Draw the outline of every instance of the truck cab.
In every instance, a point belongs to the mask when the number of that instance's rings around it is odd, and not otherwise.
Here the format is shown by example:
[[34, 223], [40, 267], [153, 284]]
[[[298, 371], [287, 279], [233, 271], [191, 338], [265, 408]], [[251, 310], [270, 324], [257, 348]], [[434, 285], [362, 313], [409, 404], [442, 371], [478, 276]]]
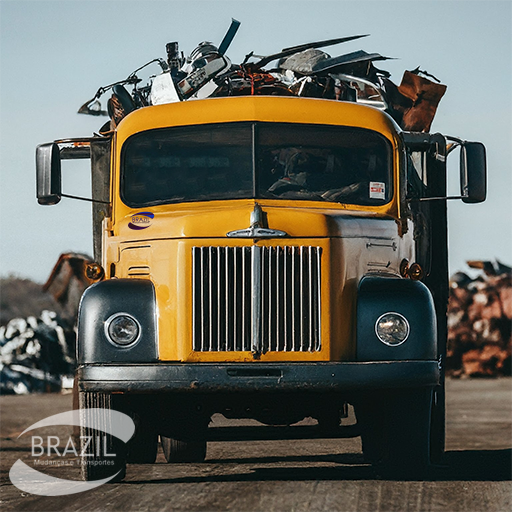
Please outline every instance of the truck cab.
[[[126, 449], [119, 448], [116, 466], [122, 474], [127, 462], [154, 462], [159, 438], [168, 462], [203, 460], [208, 440], [244, 439], [244, 430], [207, 428], [213, 414], [221, 413], [228, 418], [252, 418], [275, 428], [261, 427], [260, 433], [246, 432], [246, 439], [294, 436], [298, 438], [361, 436], [364, 456], [381, 472], [422, 473], [442, 456], [444, 445], [444, 366], [447, 294], [446, 157], [457, 146], [461, 153], [461, 198], [468, 203], [485, 200], [485, 150], [482, 145], [436, 134], [406, 132], [384, 111], [354, 102], [297, 97], [246, 96], [204, 99], [151, 106], [130, 112], [109, 134], [84, 139], [58, 141], [38, 147], [38, 200], [45, 205], [60, 201], [60, 160], [77, 157], [91, 157], [95, 263], [89, 273], [97, 280], [82, 296], [78, 324], [77, 378], [81, 410], [114, 408], [132, 415], [137, 431]], [[99, 465], [86, 467], [83, 478], [93, 480], [106, 475]], [[344, 426], [348, 403], [354, 407], [358, 425]], [[306, 430], [291, 426], [309, 416], [318, 424]]]

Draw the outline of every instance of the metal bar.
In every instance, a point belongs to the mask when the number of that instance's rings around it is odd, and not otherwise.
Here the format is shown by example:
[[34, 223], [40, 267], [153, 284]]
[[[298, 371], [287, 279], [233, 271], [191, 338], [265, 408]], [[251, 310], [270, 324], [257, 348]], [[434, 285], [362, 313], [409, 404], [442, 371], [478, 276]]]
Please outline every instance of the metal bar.
[[317, 351], [321, 350], [321, 248], [317, 247], [317, 282], [317, 320], [316, 325], [317, 333], [316, 349]]
[[238, 301], [238, 291], [237, 268], [237, 252], [238, 248], [234, 246], [233, 251], [233, 277], [234, 275], [233, 284], [233, 338], [234, 350], [238, 349], [238, 313], [237, 309]]
[[193, 246], [192, 253], [192, 323], [192, 336], [193, 350], [198, 350], [197, 341], [196, 325], [197, 313], [197, 307], [196, 303], [197, 295], [196, 286], [197, 288], [196, 256], [197, 248]]
[[283, 350], [287, 352], [288, 346], [288, 288], [287, 283], [288, 285], [288, 266], [287, 262], [288, 258], [288, 248], [284, 247], [283, 250], [283, 281], [284, 285], [283, 289], [284, 297], [284, 308], [283, 306], [284, 314], [284, 343]]
[[308, 249], [308, 259], [309, 281], [308, 293], [309, 299], [309, 311], [308, 334], [309, 341], [308, 346], [308, 351], [312, 352], [313, 348], [313, 343], [314, 333], [313, 325], [314, 327], [313, 308], [314, 295], [313, 286], [313, 268], [312, 263], [313, 247], [309, 246]]
[[265, 352], [265, 347], [264, 334], [266, 330], [266, 318], [265, 301], [268, 294], [268, 290], [266, 290], [266, 281], [264, 275], [265, 271], [266, 249], [265, 247], [261, 247], [261, 265], [260, 296], [260, 337], [261, 343], [260, 347], [260, 352]]
[[278, 427], [264, 426], [215, 427], [208, 428], [206, 432], [206, 437], [208, 441], [224, 441], [275, 440], [308, 439], [351, 438], [360, 436], [360, 430], [357, 424], [351, 425], [342, 425], [329, 429], [322, 429], [317, 425], [291, 426]]
[[276, 272], [275, 276], [276, 284], [276, 295], [277, 299], [276, 316], [276, 329], [275, 333], [276, 345], [276, 351], [280, 351], [282, 336], [280, 332], [281, 319], [281, 315], [279, 314], [281, 301], [280, 271], [280, 263], [279, 259], [280, 251], [279, 245], [276, 249]]
[[208, 255], [209, 257], [208, 268], [209, 266], [209, 274], [208, 278], [209, 284], [209, 351], [212, 351], [213, 347], [213, 305], [212, 307], [213, 301], [213, 285], [212, 280], [213, 270], [212, 266], [213, 256], [213, 247], [209, 247]]
[[292, 287], [291, 294], [291, 306], [292, 310], [291, 314], [292, 338], [292, 351], [296, 350], [295, 344], [296, 342], [296, 331], [295, 326], [296, 320], [295, 313], [296, 315], [295, 308], [295, 278], [296, 274], [295, 263], [295, 246], [291, 246], [291, 283]]
[[257, 193], [258, 187], [257, 164], [256, 152], [257, 144], [257, 128], [256, 123], [253, 123], [251, 131], [252, 139], [252, 166], [253, 188], [253, 198], [256, 198], [258, 194]]
[[215, 345], [217, 350], [221, 350], [221, 299], [222, 295], [221, 284], [221, 247], [216, 247], [217, 259], [217, 292], [216, 296], [217, 310], [216, 314], [217, 318], [217, 324], [216, 341]]
[[252, 336], [251, 351], [254, 353], [261, 353], [261, 247], [255, 246], [251, 246], [251, 281], [252, 303], [251, 314], [252, 322]]
[[60, 193], [61, 197], [63, 197], [80, 200], [90, 202], [96, 203], [107, 204], [109, 205], [110, 203], [109, 201], [105, 201], [87, 198], [82, 197], [68, 194]]
[[234, 347], [231, 346], [229, 336], [229, 315], [230, 311], [229, 302], [229, 284], [230, 279], [229, 264], [229, 248], [225, 246], [224, 250], [225, 256], [225, 341], [226, 351], [234, 350]]
[[299, 305], [299, 309], [300, 313], [299, 322], [300, 344], [299, 350], [303, 350], [304, 346], [304, 336], [303, 338], [304, 330], [303, 326], [304, 320], [304, 272], [303, 249], [303, 245], [299, 249], [299, 278], [300, 284]]
[[223, 56], [231, 43], [240, 26], [240, 21], [236, 20], [237, 19], [232, 18], [231, 24], [228, 30], [219, 46], [218, 53]]
[[245, 254], [245, 247], [241, 247], [241, 252], [242, 277], [242, 284], [241, 288], [242, 294], [242, 309], [241, 314], [242, 326], [242, 350], [246, 350], [245, 337], [246, 323], [245, 318], [246, 320], [246, 295], [245, 284], [246, 278], [245, 273], [246, 275]]
[[205, 306], [204, 308], [206, 294], [204, 278], [205, 274], [204, 253], [204, 249], [202, 246], [199, 251], [200, 257], [201, 274], [200, 278], [201, 294], [200, 306], [201, 326], [201, 351], [204, 351], [206, 349], [205, 344], [206, 338], [205, 333], [206, 335], [205, 310]]
[[268, 305], [268, 310], [267, 314], [268, 318], [268, 347], [269, 351], [275, 350], [272, 338], [272, 321], [273, 313], [274, 309], [277, 311], [277, 308], [272, 308], [273, 304], [273, 297], [275, 293], [275, 288], [272, 287], [272, 256], [274, 252], [275, 254], [275, 249], [268, 247]]

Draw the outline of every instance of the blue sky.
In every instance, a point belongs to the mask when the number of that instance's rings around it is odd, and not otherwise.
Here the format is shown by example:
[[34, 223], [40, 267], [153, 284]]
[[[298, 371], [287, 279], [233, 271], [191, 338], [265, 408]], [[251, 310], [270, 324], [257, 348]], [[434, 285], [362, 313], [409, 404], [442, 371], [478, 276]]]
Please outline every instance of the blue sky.
[[[512, 3], [508, 1], [299, 1], [136, 1], [46, 1], [0, 0], [0, 141], [1, 275], [14, 274], [44, 282], [62, 251], [92, 252], [90, 204], [68, 199], [53, 207], [40, 207], [35, 200], [34, 150], [37, 144], [60, 138], [91, 135], [105, 119], [79, 115], [75, 111], [103, 85], [125, 78], [130, 72], [155, 57], [165, 57], [165, 43], [176, 40], [187, 54], [203, 39], [219, 44], [233, 16], [243, 23], [227, 54], [235, 62], [240, 62], [246, 53], [269, 54], [286, 47], [311, 41], [358, 34], [372, 34], [367, 38], [327, 49], [331, 56], [361, 49], [397, 58], [382, 64], [399, 84], [404, 70], [420, 67], [438, 77], [449, 89], [442, 100], [432, 130], [487, 144], [489, 176], [488, 201], [480, 205], [466, 205], [459, 201], [449, 201], [450, 271], [464, 270], [466, 259], [498, 259], [512, 265], [512, 39]], [[66, 192], [87, 195], [88, 169], [83, 162], [66, 162], [64, 185]], [[457, 162], [450, 166], [450, 192], [457, 194]]]

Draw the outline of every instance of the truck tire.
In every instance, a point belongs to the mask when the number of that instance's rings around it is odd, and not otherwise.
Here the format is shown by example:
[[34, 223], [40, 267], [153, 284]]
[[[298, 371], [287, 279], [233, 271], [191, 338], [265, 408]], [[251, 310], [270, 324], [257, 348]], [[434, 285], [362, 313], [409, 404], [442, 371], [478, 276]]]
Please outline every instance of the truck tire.
[[206, 456], [207, 444], [206, 440], [182, 440], [164, 436], [160, 436], [163, 451], [167, 463], [184, 462], [203, 462]]
[[152, 464], [156, 461], [158, 449], [158, 435], [148, 422], [139, 417], [134, 419], [136, 426], [135, 434], [132, 439], [128, 442], [127, 451], [127, 462], [135, 464]]
[[431, 419], [433, 390], [429, 388], [416, 388], [409, 390], [392, 390], [364, 400], [356, 406], [356, 413], [361, 430], [362, 446], [365, 460], [371, 463], [382, 476], [410, 478], [423, 478], [429, 469], [431, 458]]
[[364, 397], [353, 403], [358, 425], [361, 433], [361, 438], [362, 450], [365, 462], [372, 464], [377, 464], [382, 457], [383, 447], [384, 415], [386, 412], [380, 400], [374, 400]]
[[[109, 482], [116, 482], [122, 480], [126, 473], [126, 449], [123, 442], [115, 436], [82, 425], [80, 426], [81, 446], [81, 460], [81, 475], [83, 480], [90, 481], [107, 478], [113, 475], [117, 475]], [[109, 394], [90, 392], [79, 392], [79, 404], [82, 417], [92, 419], [99, 424], [110, 424], [110, 413], [113, 407], [113, 397]], [[104, 451], [115, 454], [114, 458], [105, 456]], [[89, 445], [85, 444], [90, 440]]]
[[431, 462], [434, 464], [441, 464], [443, 461], [445, 449], [445, 438], [446, 434], [445, 429], [445, 387], [444, 382], [433, 390], [431, 429]]

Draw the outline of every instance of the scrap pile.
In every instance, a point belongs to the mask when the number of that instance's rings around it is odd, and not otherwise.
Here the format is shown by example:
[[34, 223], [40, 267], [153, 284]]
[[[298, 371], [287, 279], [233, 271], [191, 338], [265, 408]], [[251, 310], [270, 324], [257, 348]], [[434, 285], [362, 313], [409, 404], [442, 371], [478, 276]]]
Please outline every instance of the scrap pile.
[[[99, 130], [102, 135], [108, 135], [126, 115], [135, 110], [147, 106], [213, 97], [256, 95], [296, 96], [355, 102], [369, 105], [387, 112], [404, 130], [421, 132], [429, 130], [439, 102], [447, 88], [430, 74], [419, 69], [405, 72], [399, 87], [390, 80], [390, 73], [375, 66], [373, 62], [389, 60], [389, 57], [359, 50], [334, 57], [319, 49], [355, 40], [367, 36], [359, 35], [332, 39], [285, 48], [279, 52], [266, 56], [256, 55], [251, 51], [240, 64], [233, 64], [225, 54], [241, 23], [234, 19], [219, 47], [208, 41], [201, 42], [186, 58], [179, 50], [178, 42], [171, 42], [166, 45], [167, 59], [156, 58], [136, 70], [125, 79], [100, 88], [94, 97], [79, 108], [79, 113], [94, 115], [108, 115], [111, 119]], [[149, 77], [147, 85], [140, 85], [142, 81], [137, 74], [147, 66], [156, 62], [161, 67], [161, 73]], [[102, 110], [99, 98], [108, 90], [112, 90], [107, 111]], [[126, 87], [132, 87], [131, 93]]]
[[482, 261], [471, 261], [467, 263], [472, 268], [481, 270], [476, 279], [471, 279], [466, 273], [458, 272], [450, 279], [450, 295], [448, 317], [449, 331], [447, 353], [447, 371], [453, 376], [495, 376], [511, 374], [511, 363], [512, 341], [511, 335], [512, 319], [512, 268], [498, 262]]
[[61, 254], [50, 275], [47, 281], [43, 286], [43, 290], [49, 292], [61, 307], [62, 312], [61, 316], [69, 323], [74, 324], [77, 315], [80, 298], [87, 287], [95, 281], [87, 277], [86, 269], [88, 264], [92, 263], [92, 259], [89, 256], [77, 253], [64, 253]]
[[85, 289], [92, 281], [85, 274], [86, 265], [92, 261], [88, 256], [75, 253], [67, 253], [60, 256], [43, 288], [51, 294], [60, 307], [61, 314], [46, 310], [35, 313], [25, 318], [13, 318], [0, 328], [0, 394], [23, 394], [33, 392], [43, 392], [58, 391], [69, 386], [74, 373], [76, 336], [75, 325], [80, 297]]
[[73, 327], [57, 317], [56, 313], [44, 310], [39, 318], [31, 316], [26, 319], [20, 318], [13, 319], [5, 326], [0, 327], [0, 394], [24, 394], [32, 392], [41, 392], [60, 391], [63, 386], [66, 377], [71, 378], [74, 372], [75, 334]]

